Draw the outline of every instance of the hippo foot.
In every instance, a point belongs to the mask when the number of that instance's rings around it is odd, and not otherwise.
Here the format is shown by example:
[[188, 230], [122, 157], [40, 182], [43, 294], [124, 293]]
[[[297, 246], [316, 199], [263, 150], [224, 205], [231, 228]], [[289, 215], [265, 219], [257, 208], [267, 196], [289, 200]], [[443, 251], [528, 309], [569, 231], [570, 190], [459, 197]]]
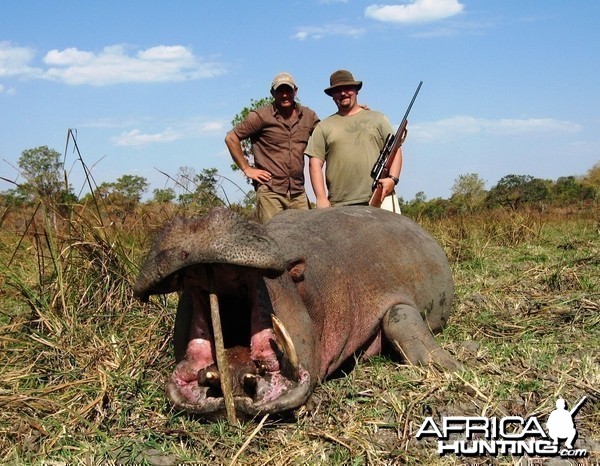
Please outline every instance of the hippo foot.
[[439, 346], [433, 337], [428, 326], [422, 317], [420, 311], [411, 305], [403, 304], [398, 304], [391, 307], [385, 315], [383, 321], [383, 329], [385, 337], [390, 341], [400, 355], [406, 359], [410, 364], [428, 366], [432, 364], [451, 371], [457, 371], [461, 369], [461, 365], [450, 353]]

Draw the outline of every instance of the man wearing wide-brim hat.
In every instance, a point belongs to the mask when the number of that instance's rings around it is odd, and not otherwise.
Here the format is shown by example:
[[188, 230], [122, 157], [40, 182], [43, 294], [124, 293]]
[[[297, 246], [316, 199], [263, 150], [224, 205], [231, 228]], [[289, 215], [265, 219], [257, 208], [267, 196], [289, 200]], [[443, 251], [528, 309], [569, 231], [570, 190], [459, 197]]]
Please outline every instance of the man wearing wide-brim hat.
[[[332, 98], [338, 109], [336, 113], [323, 120], [316, 126], [306, 148], [306, 153], [309, 157], [309, 170], [311, 182], [316, 198], [317, 208], [324, 208], [332, 206], [367, 205], [372, 194], [371, 170], [376, 161], [388, 135], [394, 133], [394, 129], [387, 118], [383, 113], [367, 109], [358, 103], [357, 96], [363, 85], [362, 81], [356, 80], [349, 70], [337, 70], [330, 76], [330, 86], [323, 91]], [[389, 170], [389, 178], [380, 180], [384, 198], [381, 208], [400, 213], [399, 201], [394, 191], [402, 166], [402, 152], [400, 147]]]
[[332, 98], [333, 95], [333, 91], [337, 88], [345, 86], [350, 86], [355, 87], [358, 92], [361, 89], [363, 84], [362, 81], [356, 81], [353, 76], [349, 71], [343, 70], [338, 70], [331, 75], [330, 80], [330, 86], [323, 91]]

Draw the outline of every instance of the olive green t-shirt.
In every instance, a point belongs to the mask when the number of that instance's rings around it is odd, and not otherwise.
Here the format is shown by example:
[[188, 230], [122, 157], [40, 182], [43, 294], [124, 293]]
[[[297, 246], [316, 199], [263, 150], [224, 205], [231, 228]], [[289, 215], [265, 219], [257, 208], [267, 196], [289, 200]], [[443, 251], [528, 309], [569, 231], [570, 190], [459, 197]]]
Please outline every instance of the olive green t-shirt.
[[329, 199], [332, 205], [347, 205], [365, 203], [369, 201], [372, 193], [372, 181], [370, 174], [388, 135], [395, 131], [386, 116], [379, 112], [363, 109], [358, 113], [350, 116], [332, 115], [322, 121], [317, 125], [310, 138], [305, 152], [309, 156], [325, 161], [325, 176]]

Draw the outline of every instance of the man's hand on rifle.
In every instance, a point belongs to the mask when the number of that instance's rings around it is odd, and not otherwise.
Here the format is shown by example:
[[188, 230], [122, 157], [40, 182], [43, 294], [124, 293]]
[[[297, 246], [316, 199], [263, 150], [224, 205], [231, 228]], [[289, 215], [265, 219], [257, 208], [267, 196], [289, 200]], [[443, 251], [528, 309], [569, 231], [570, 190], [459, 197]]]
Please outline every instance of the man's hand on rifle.
[[384, 178], [380, 180], [378, 184], [381, 185], [382, 189], [382, 198], [384, 198], [389, 195], [394, 191], [395, 187], [395, 183], [393, 179], [391, 178]]

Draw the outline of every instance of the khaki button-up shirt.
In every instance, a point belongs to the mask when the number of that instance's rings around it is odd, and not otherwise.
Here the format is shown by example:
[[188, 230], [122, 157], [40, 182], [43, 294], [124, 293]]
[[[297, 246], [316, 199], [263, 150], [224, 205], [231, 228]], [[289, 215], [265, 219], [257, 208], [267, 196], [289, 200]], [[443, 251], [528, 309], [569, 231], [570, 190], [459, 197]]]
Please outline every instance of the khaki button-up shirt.
[[304, 152], [310, 136], [319, 120], [315, 112], [307, 107], [296, 104], [296, 110], [293, 117], [287, 120], [282, 117], [272, 103], [249, 112], [248, 116], [232, 129], [240, 140], [250, 138], [254, 155], [254, 163], [256, 167], [270, 172], [272, 176], [271, 180], [265, 184], [274, 192], [284, 195], [288, 192], [293, 195], [304, 193]]

